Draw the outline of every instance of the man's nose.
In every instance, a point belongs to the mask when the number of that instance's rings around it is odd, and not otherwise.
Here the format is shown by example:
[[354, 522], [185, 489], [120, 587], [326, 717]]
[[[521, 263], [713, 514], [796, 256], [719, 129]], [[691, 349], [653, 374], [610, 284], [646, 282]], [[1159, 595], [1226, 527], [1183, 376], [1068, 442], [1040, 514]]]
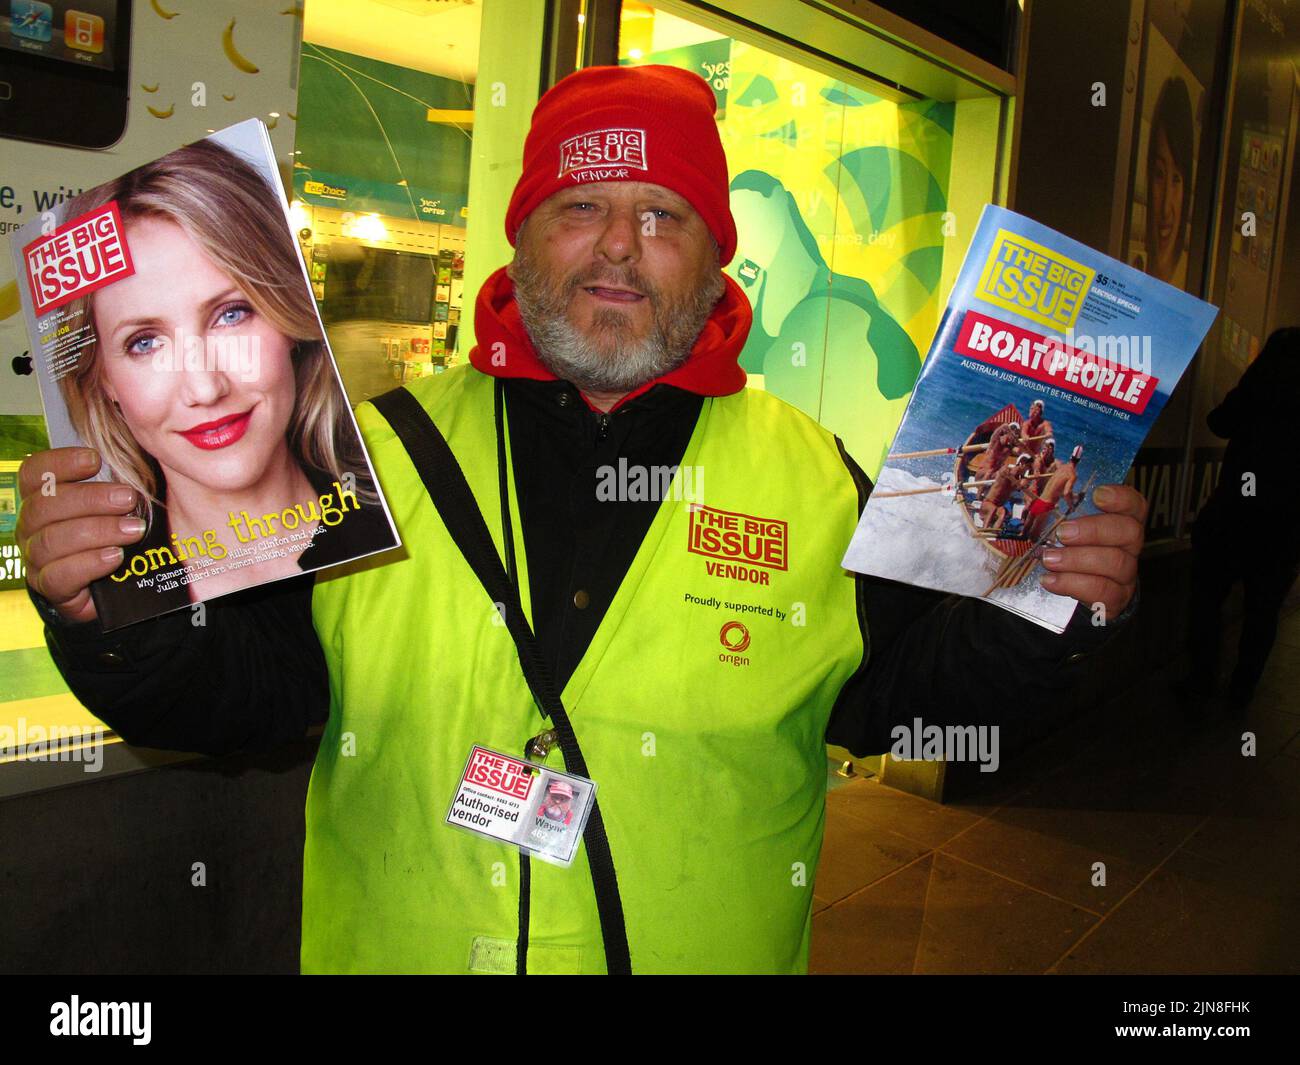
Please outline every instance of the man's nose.
[[613, 264], [633, 263], [639, 260], [641, 252], [641, 224], [633, 206], [615, 206], [609, 212], [595, 248], [595, 254]]

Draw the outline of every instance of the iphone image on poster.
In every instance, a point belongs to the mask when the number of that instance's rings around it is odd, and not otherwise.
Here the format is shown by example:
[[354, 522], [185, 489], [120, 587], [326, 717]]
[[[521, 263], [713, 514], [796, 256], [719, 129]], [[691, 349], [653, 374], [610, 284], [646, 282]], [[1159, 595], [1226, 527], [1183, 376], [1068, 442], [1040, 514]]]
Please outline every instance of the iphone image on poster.
[[132, 0], [0, 0], [0, 136], [69, 147], [100, 150], [116, 145], [127, 128]]

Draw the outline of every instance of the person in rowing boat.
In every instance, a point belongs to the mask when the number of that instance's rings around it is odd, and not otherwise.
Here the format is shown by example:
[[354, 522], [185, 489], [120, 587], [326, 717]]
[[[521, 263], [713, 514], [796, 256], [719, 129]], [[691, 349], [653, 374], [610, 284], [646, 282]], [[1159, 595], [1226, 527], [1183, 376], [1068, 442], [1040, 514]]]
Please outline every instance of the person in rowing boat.
[[[982, 479], [987, 480], [995, 480], [996, 476], [1015, 452], [1020, 443], [1020, 423], [1012, 422], [997, 428], [991, 435], [986, 452], [988, 456]], [[991, 492], [993, 485], [987, 485], [980, 497], [986, 496]]]
[[1044, 418], [1044, 402], [1040, 400], [1035, 400], [1031, 403], [1029, 416], [1022, 429], [1021, 437], [1024, 448], [1032, 454], [1036, 454], [1040, 449], [1044, 437], [1051, 437], [1053, 433], [1052, 423]]
[[1032, 459], [1028, 454], [1021, 453], [1014, 463], [1004, 466], [998, 470], [982, 501], [980, 511], [983, 529], [1000, 529], [1008, 516], [1009, 506], [1013, 493], [1025, 490], [1027, 482], [1025, 478], [1028, 473]]
[[1027, 539], [1035, 539], [1046, 522], [1049, 514], [1056, 510], [1059, 501], [1064, 497], [1070, 506], [1077, 505], [1079, 496], [1071, 492], [1077, 480], [1078, 465], [1083, 453], [1083, 445], [1076, 445], [1068, 462], [1059, 464], [1043, 486], [1037, 498], [1031, 501], [1026, 514], [1023, 532]]
[[[1055, 452], [1055, 439], [1050, 437], [1043, 444], [1042, 448], [1033, 454], [1033, 460], [1031, 474], [1044, 480], [1059, 467]], [[1038, 496], [1041, 485], [1037, 479], [1034, 483], [1034, 494]]]
[[1000, 412], [986, 419], [977, 426], [968, 441], [966, 447], [973, 449], [962, 452], [957, 479], [958, 483], [962, 483], [967, 480], [970, 465], [973, 460], [980, 452], [978, 445], [987, 445], [994, 433], [999, 427], [997, 420]]

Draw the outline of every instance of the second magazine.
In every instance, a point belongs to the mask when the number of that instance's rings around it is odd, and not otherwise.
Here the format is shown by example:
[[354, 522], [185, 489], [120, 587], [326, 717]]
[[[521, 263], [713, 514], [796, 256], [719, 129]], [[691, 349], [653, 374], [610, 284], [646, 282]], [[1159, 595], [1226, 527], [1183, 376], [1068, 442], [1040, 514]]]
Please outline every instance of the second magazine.
[[1042, 554], [1059, 545], [1058, 530], [1071, 517], [1097, 513], [1091, 494], [1098, 485], [1123, 482], [1132, 461], [1215, 318], [1217, 308], [1012, 211], [988, 204], [984, 209], [903, 419], [843, 560], [845, 568], [942, 591], [982, 598], [1059, 633], [1068, 625], [1077, 603], [1041, 587]]

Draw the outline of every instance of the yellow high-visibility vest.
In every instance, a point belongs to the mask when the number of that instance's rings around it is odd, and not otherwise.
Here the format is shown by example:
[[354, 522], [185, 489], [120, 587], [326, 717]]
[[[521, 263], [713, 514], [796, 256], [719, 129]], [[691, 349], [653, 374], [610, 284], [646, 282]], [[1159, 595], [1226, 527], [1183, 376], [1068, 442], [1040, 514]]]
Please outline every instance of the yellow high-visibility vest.
[[[864, 657], [853, 577], [838, 565], [858, 519], [858, 492], [831, 433], [766, 392], [748, 390], [705, 399], [681, 464], [703, 472], [703, 501], [666, 496], [589, 647], [561, 693], [597, 792], [619, 881], [633, 972], [803, 972], [807, 967], [813, 885], [824, 828], [825, 730], [837, 693]], [[318, 579], [313, 598], [314, 622], [330, 668], [331, 705], [307, 799], [301, 964], [304, 972], [514, 972], [520, 913], [519, 852], [444, 823], [472, 745], [523, 756], [525, 742], [545, 728], [500, 615], [450, 537], [399, 439], [371, 404], [361, 404], [357, 417], [404, 543], [404, 558], [360, 560]], [[531, 861], [527, 972], [595, 974], [606, 968], [585, 846], [568, 869]], [[408, 386], [445, 436], [465, 474], [499, 550], [502, 545], [492, 378], [463, 366]], [[521, 601], [529, 609], [526, 556], [513, 483], [509, 495]], [[545, 761], [564, 767], [558, 748]]]

